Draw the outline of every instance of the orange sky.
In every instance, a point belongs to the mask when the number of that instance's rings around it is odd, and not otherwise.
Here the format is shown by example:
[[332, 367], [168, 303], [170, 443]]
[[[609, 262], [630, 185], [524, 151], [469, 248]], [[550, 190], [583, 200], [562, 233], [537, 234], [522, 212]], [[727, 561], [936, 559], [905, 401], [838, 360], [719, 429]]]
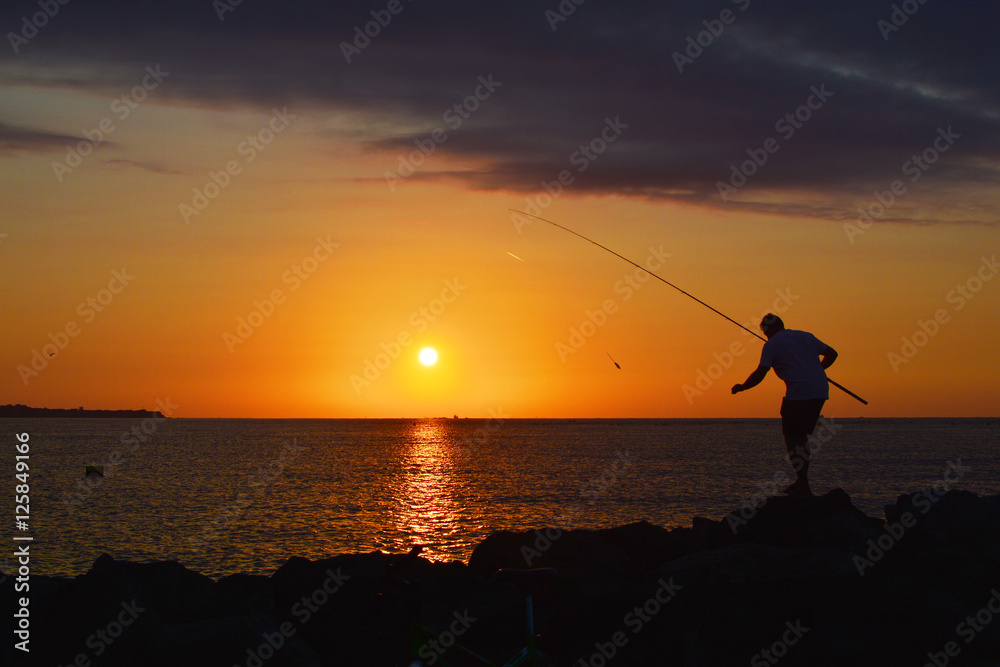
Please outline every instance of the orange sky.
[[[181, 221], [176, 205], [200, 180], [84, 167], [57, 190], [48, 175], [50, 159], [30, 156], [0, 162], [8, 192], [1, 225], [10, 232], [0, 245], [10, 314], [1, 388], [6, 402], [55, 407], [152, 408], [156, 398], [171, 397], [181, 416], [364, 417], [486, 415], [491, 408], [514, 417], [773, 416], [784, 386], [772, 375], [757, 390], [732, 397], [728, 389], [755, 368], [761, 343], [659, 281], [636, 282], [634, 267], [541, 221], [519, 227], [506, 209], [525, 206], [524, 196], [475, 192], [459, 186], [406, 183], [390, 194], [383, 182], [342, 183], [328, 177], [342, 170], [380, 171], [380, 160], [318, 155], [301, 126], [276, 139], [265, 159], [248, 167], [190, 226]], [[821, 220], [721, 214], [690, 207], [609, 196], [573, 198], [567, 194], [544, 211], [545, 216], [590, 236], [642, 264], [656, 252], [669, 254], [657, 273], [744, 323], [777, 309], [790, 327], [810, 330], [841, 353], [829, 376], [871, 401], [867, 408], [834, 389], [826, 413], [842, 416], [995, 415], [995, 331], [1000, 281], [989, 282], [960, 308], [947, 294], [977, 274], [996, 233], [983, 227], [874, 226], [852, 246], [839, 223]], [[918, 353], [894, 371], [888, 356], [942, 308], [950, 318]], [[18, 369], [72, 321], [80, 331], [25, 384]], [[243, 343], [225, 340], [254, 310], [267, 311], [275, 289], [282, 300]], [[135, 276], [98, 312], [85, 304], [111, 282], [116, 270]], [[424, 368], [415, 357], [424, 345], [439, 349], [439, 364]], [[164, 111], [150, 108], [151, 124]]]
[[[454, 175], [492, 169], [491, 157], [438, 150], [416, 170], [443, 178], [412, 178], [389, 187], [384, 177], [408, 151], [372, 149], [361, 140], [372, 133], [420, 135], [426, 124], [406, 125], [403, 116], [378, 117], [341, 105], [302, 101], [277, 115], [268, 104], [196, 102], [169, 91], [169, 78], [74, 169], [57, 175], [52, 162], [65, 160], [67, 141], [39, 151], [9, 142], [1, 153], [0, 262], [4, 282], [0, 402], [64, 408], [149, 408], [168, 396], [182, 417], [316, 417], [487, 416], [491, 410], [513, 417], [775, 417], [784, 385], [773, 375], [751, 393], [729, 394], [756, 366], [761, 344], [708, 310], [655, 280], [629, 286], [636, 269], [595, 247], [541, 222], [519, 226], [508, 212], [543, 193], [519, 186], [484, 188]], [[848, 217], [722, 206], [571, 185], [540, 214], [583, 233], [640, 263], [665, 253], [659, 274], [740, 321], [756, 323], [767, 310], [779, 311], [788, 327], [809, 330], [841, 353], [829, 376], [871, 401], [867, 408], [833, 388], [825, 414], [839, 416], [994, 416], [1000, 388], [996, 335], [1000, 301], [995, 224], [877, 222], [852, 240], [846, 232], [851, 203], [832, 200]], [[7, 75], [2, 123], [15, 128], [36, 124], [73, 139], [108, 115], [116, 86], [43, 82]], [[906, 202], [954, 220], [965, 203], [994, 211], [999, 202], [995, 188], [951, 182]], [[590, 167], [596, 175], [633, 149], [623, 139]], [[211, 192], [212, 175], [225, 184], [197, 215], [195, 190]], [[438, 349], [440, 361], [430, 368], [417, 363], [417, 352], [426, 345]], [[243, 143], [269, 126], [276, 132], [260, 151]], [[815, 201], [827, 195], [804, 186], [791, 197]], [[764, 186], [753, 193], [754, 206], [780, 195]], [[236, 344], [241, 319], [261, 320]]]

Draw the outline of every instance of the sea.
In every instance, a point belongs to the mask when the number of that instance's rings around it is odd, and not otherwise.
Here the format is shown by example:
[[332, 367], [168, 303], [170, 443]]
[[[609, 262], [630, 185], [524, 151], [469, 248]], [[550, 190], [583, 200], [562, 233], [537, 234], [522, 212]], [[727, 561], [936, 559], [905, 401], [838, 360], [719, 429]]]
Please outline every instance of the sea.
[[[0, 419], [0, 431], [6, 440], [4, 505], [13, 536], [30, 537], [32, 574], [71, 577], [86, 573], [101, 554], [136, 562], [176, 560], [191, 570], [216, 578], [240, 572], [270, 575], [291, 556], [321, 559], [344, 553], [408, 551], [419, 544], [425, 557], [438, 561], [467, 561], [475, 546], [496, 530], [524, 531], [549, 527], [598, 529], [645, 521], [662, 527], [690, 526], [694, 516], [718, 519], [780, 491], [792, 479], [778, 419], [511, 419], [500, 417], [488, 419], [107, 419]], [[811, 481], [815, 494], [843, 488], [859, 509], [878, 518], [899, 495], [927, 488], [969, 490], [982, 496], [1000, 493], [1000, 419], [823, 419], [815, 434]], [[29, 507], [15, 508], [17, 434], [28, 436]], [[17, 569], [10, 549], [0, 560], [0, 570], [9, 574]], [[104, 467], [104, 477], [84, 474], [89, 465]]]

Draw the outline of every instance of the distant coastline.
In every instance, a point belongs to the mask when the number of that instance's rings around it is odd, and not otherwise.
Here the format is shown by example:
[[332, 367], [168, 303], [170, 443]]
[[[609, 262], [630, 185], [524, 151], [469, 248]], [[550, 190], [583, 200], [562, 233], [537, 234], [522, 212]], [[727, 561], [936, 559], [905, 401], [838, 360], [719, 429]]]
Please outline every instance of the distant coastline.
[[0, 406], [0, 418], [147, 418], [152, 417], [166, 419], [159, 411], [137, 410], [93, 410], [80, 408], [76, 409], [65, 409], [35, 408], [19, 404], [17, 405], [6, 405]]

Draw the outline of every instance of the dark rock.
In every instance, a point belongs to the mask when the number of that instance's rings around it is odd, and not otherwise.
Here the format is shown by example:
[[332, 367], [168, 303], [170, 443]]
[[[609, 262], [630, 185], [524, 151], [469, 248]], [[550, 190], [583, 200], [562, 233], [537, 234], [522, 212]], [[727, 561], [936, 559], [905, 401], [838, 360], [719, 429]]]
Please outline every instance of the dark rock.
[[551, 527], [518, 533], [507, 531], [495, 533], [478, 545], [469, 560], [469, 569], [483, 576], [490, 576], [500, 568], [527, 568], [554, 567], [566, 576], [591, 576], [595, 574], [611, 574], [624, 577], [638, 577], [659, 563], [682, 554], [690, 547], [689, 531], [677, 528], [672, 532], [644, 521], [611, 529], [589, 530], [584, 529], [566, 530]]
[[523, 568], [529, 567], [532, 556], [530, 550], [526, 557], [521, 548], [534, 549], [533, 544], [537, 537], [536, 532], [544, 536], [544, 529], [532, 532], [497, 531], [491, 534], [473, 550], [468, 563], [470, 569], [483, 576], [490, 576], [499, 569], [504, 567]]
[[798, 498], [788, 497], [770, 497], [762, 506], [758, 506], [745, 525], [736, 525], [735, 540], [742, 542], [753, 542], [784, 547], [819, 547], [852, 551], [862, 549], [868, 540], [878, 536], [884, 522], [868, 516], [853, 506], [847, 494], [842, 489], [834, 489], [824, 495]]
[[169, 624], [216, 617], [220, 615], [221, 609], [215, 590], [215, 582], [209, 577], [188, 570], [176, 561], [151, 562], [142, 564], [115, 560], [107, 554], [101, 554], [88, 573], [76, 579], [73, 584], [73, 594], [77, 597], [85, 597], [95, 601], [103, 600], [113, 607], [134, 600], [141, 606], [154, 608], [162, 621]]
[[811, 547], [784, 549], [769, 545], [747, 543], [731, 545], [711, 550], [698, 552], [664, 563], [655, 572], [660, 577], [676, 577], [678, 581], [705, 580], [724, 585], [744, 585], [752, 582], [756, 585], [782, 590], [801, 586], [806, 580], [820, 580], [835, 582], [859, 578], [851, 553]]
[[918, 531], [937, 541], [948, 543], [1000, 543], [1000, 495], [982, 498], [968, 491], [960, 490], [951, 490], [941, 493], [934, 489], [927, 489], [922, 491], [900, 496], [894, 505], [885, 505], [886, 520], [891, 523], [899, 523], [905, 514], [909, 514]]
[[286, 635], [273, 618], [263, 614], [248, 616], [230, 616], [188, 623], [161, 626], [154, 641], [159, 649], [158, 656], [164, 664], [185, 666], [194, 665], [232, 665], [265, 664], [269, 667], [320, 667], [324, 664], [320, 656], [295, 634]]
[[[536, 628], [548, 664], [691, 665], [772, 664], [762, 654], [790, 636], [795, 640], [781, 647], [781, 666], [923, 664], [950, 641], [958, 642], [966, 664], [989, 664], [1000, 651], [1000, 620], [984, 626], [970, 642], [958, 634], [960, 626], [1000, 596], [1000, 497], [981, 498], [957, 490], [937, 495], [909, 494], [885, 509], [889, 523], [863, 515], [840, 489], [812, 498], [775, 498], [717, 521], [695, 517], [691, 527], [668, 530], [642, 522], [604, 530], [542, 530], [495, 533], [478, 545], [468, 563], [431, 563], [415, 554], [351, 554], [315, 561], [293, 556], [270, 577], [236, 574], [215, 582], [174, 562], [126, 563], [102, 555], [88, 573], [72, 580], [32, 576], [32, 664], [63, 665], [84, 658], [95, 664], [160, 667], [214, 665], [363, 665], [375, 667], [410, 664], [415, 648], [428, 663], [442, 657], [455, 667], [468, 664], [457, 647], [436, 646], [434, 634], [414, 635], [415, 626], [448, 634], [496, 663], [508, 658], [525, 643], [525, 600], [523, 592], [492, 577], [497, 568], [554, 566], [560, 573], [534, 601]], [[7, 643], [0, 651], [4, 665], [30, 664]], [[5, 604], [14, 600], [13, 577], [0, 578]], [[901, 532], [891, 527], [910, 512], [916, 525]], [[95, 640], [99, 631], [113, 631], [114, 642]]]
[[693, 517], [688, 546], [685, 552], [696, 550], [715, 548], [731, 543], [734, 533], [726, 523], [721, 521], [715, 521], [701, 517]]
[[273, 616], [275, 610], [273, 585], [270, 577], [239, 573], [224, 577], [219, 580], [215, 588], [222, 614], [238, 616], [254, 614], [264, 614]]

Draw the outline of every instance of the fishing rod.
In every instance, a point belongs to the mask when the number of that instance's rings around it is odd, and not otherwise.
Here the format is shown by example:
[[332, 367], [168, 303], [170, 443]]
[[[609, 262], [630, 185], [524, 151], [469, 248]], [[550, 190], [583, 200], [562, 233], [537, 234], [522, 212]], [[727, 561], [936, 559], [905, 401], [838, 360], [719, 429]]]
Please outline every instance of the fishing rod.
[[[603, 245], [573, 230], [545, 218], [514, 209], [508, 209], [512, 212], [542, 221], [572, 234], [606, 251], [645, 272], [714, 312], [759, 339], [766, 342], [767, 339], [698, 298], [646, 268]], [[867, 406], [867, 401], [838, 383], [827, 377], [829, 383]]]

